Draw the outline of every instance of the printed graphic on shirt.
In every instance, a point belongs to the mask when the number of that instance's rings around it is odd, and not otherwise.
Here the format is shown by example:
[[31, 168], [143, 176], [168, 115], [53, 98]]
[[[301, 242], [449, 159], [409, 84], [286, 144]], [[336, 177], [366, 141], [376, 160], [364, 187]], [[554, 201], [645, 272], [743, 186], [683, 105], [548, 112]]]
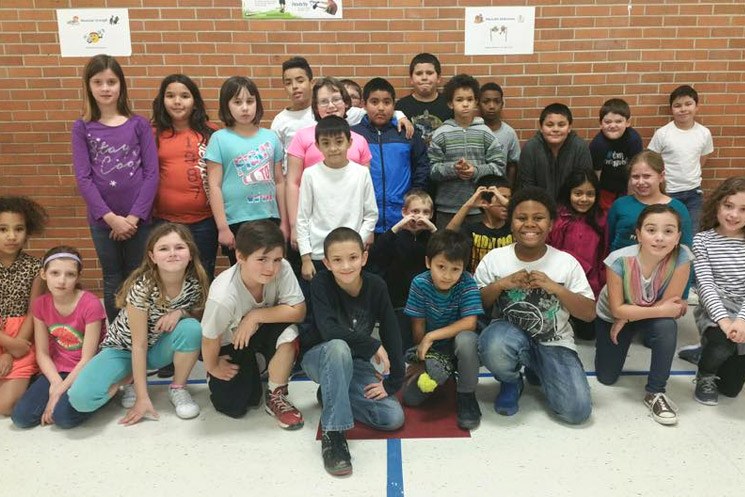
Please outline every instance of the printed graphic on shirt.
[[83, 333], [82, 333], [70, 326], [65, 324], [53, 324], [48, 327], [49, 333], [60, 347], [66, 350], [71, 351], [81, 350], [83, 343]]
[[412, 122], [415, 127], [421, 134], [424, 140], [428, 145], [431, 140], [432, 133], [444, 122], [439, 117], [433, 114], [430, 114], [428, 110], [425, 110], [423, 114], [413, 117]]
[[[100, 173], [105, 176], [117, 170], [122, 170], [129, 169], [129, 176], [136, 174], [134, 170], [140, 162], [140, 147], [132, 147], [128, 144], [112, 145], [105, 141], [88, 133], [87, 140], [93, 163], [100, 165]], [[109, 185], [116, 187], [116, 182], [112, 181]]]
[[509, 322], [523, 330], [535, 339], [541, 342], [549, 342], [562, 339], [557, 333], [558, 320], [557, 315], [561, 308], [560, 301], [556, 296], [549, 294], [544, 289], [513, 289], [501, 294], [499, 298], [499, 306], [502, 310], [503, 317]]
[[620, 168], [625, 168], [628, 162], [628, 158], [623, 152], [619, 151], [608, 150], [605, 157], [604, 162], [604, 168], [611, 168], [615, 169]]
[[472, 243], [471, 260], [469, 266], [469, 272], [474, 273], [480, 262], [489, 251], [495, 248], [511, 245], [513, 241], [511, 233], [505, 236], [499, 237], [494, 237], [479, 233], [473, 232], [472, 235]]
[[273, 158], [273, 148], [270, 142], [265, 142], [256, 149], [248, 151], [247, 153], [240, 155], [233, 159], [233, 163], [238, 175], [242, 180], [244, 185], [248, 185], [253, 183], [270, 182], [273, 180], [271, 167]]

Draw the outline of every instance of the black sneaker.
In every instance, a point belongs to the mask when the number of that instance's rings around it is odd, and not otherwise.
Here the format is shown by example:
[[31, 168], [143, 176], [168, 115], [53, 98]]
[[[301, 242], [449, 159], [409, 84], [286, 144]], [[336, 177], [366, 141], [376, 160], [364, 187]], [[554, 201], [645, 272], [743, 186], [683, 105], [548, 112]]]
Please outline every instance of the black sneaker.
[[157, 376], [160, 378], [169, 378], [173, 377], [174, 373], [174, 366], [172, 362], [171, 364], [159, 369], [157, 372]]
[[344, 433], [340, 431], [324, 431], [322, 435], [322, 454], [325, 470], [330, 474], [334, 476], [343, 476], [350, 475], [353, 469], [347, 442]]
[[479, 425], [482, 414], [474, 392], [468, 393], [457, 393], [456, 403], [457, 405], [457, 423], [460, 428], [467, 430], [475, 430]]
[[717, 376], [713, 375], [703, 375], [697, 374], [695, 381], [696, 385], [694, 395], [695, 400], [704, 405], [714, 406], [718, 404], [718, 389], [716, 383]]

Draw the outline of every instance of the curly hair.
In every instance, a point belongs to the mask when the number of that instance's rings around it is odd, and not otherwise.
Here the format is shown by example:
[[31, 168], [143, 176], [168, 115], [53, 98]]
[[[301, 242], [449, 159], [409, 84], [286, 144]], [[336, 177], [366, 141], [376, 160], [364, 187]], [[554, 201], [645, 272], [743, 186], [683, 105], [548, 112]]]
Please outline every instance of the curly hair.
[[701, 214], [700, 225], [700, 230], [703, 231], [713, 229], [719, 226], [717, 215], [720, 206], [728, 197], [741, 192], [745, 192], [745, 176], [729, 177], [706, 197]]
[[17, 213], [23, 216], [26, 224], [26, 230], [29, 235], [38, 235], [42, 233], [48, 222], [49, 217], [45, 208], [35, 201], [26, 196], [0, 196], [0, 213], [7, 212]]

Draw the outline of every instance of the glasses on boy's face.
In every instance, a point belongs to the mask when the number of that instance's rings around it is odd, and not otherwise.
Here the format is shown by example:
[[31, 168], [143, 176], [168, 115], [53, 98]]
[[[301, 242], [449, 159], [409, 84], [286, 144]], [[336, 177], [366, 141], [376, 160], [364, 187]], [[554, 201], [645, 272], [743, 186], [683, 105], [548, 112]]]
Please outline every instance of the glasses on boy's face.
[[317, 102], [319, 107], [328, 107], [332, 105], [335, 107], [343, 104], [343, 102], [344, 102], [342, 97], [332, 97], [334, 98], [320, 100]]

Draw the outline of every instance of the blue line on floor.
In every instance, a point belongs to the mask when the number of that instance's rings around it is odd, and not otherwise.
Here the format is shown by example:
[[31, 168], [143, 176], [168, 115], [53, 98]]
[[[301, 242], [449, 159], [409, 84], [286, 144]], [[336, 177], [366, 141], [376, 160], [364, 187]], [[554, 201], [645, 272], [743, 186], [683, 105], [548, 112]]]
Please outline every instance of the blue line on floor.
[[404, 497], [403, 471], [402, 464], [401, 439], [387, 439], [387, 497]]
[[[682, 370], [680, 371], [671, 371], [670, 374], [672, 376], [692, 376], [696, 374], [696, 370]], [[649, 371], [623, 371], [620, 376], [645, 376], [649, 374]], [[480, 373], [479, 376], [481, 378], [493, 378], [493, 375], [490, 373]], [[598, 374], [594, 371], [587, 371], [586, 374], [588, 376], [595, 376]]]

